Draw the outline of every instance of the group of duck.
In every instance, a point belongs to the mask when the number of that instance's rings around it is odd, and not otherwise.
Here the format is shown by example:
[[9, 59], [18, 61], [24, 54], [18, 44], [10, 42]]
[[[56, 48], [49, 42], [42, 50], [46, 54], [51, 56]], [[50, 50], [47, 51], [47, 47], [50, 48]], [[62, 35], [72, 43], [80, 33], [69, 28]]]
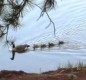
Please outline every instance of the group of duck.
[[34, 51], [38, 48], [42, 49], [41, 50], [45, 48], [51, 48], [57, 45], [59, 46], [57, 47], [59, 47], [65, 43], [64, 41], [59, 41], [57, 44], [50, 42], [47, 44], [41, 44], [39, 45], [35, 44], [33, 45], [33, 49]]
[[[26, 44], [15, 46], [15, 44], [12, 40], [11, 44], [12, 46], [12, 56], [11, 60], [14, 60], [15, 55], [16, 51], [18, 53], [24, 53], [28, 51], [29, 49], [30, 51], [30, 45]], [[33, 48], [32, 46], [33, 50], [34, 51], [39, 48], [42, 50], [42, 49], [47, 48], [51, 48], [57, 45], [59, 46], [59, 47], [65, 43], [64, 41], [59, 41], [57, 44], [49, 42], [48, 44], [43, 44], [37, 45], [39, 44], [33, 44]]]

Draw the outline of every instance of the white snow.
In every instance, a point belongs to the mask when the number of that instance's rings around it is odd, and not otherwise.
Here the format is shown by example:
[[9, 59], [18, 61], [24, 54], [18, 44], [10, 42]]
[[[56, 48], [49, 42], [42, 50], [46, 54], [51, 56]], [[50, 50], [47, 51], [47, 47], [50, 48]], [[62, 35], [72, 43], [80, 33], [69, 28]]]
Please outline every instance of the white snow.
[[30, 72], [39, 73], [44, 71], [53, 70], [57, 69], [60, 65], [62, 67], [67, 65], [70, 62], [74, 66], [79, 62], [81, 62], [86, 63], [86, 26], [86, 0], [57, 0], [58, 5], [55, 10], [50, 11], [49, 14], [53, 21], [54, 21], [56, 28], [56, 37], [54, 37], [53, 33], [53, 29], [52, 24], [49, 28], [45, 29], [49, 22], [48, 18], [47, 18], [46, 14], [38, 21], [36, 21], [38, 18], [40, 14], [40, 9], [36, 8], [34, 10], [26, 12], [26, 13], [25, 17], [21, 21], [21, 27], [17, 30], [10, 29], [8, 37], [9, 41], [10, 39], [15, 41], [16, 45], [28, 43], [27, 44], [33, 45], [35, 43], [39, 44], [44, 43], [53, 42], [58, 43], [59, 40], [62, 40], [66, 42], [61, 48], [55, 47], [50, 50], [46, 49], [45, 49], [42, 51], [39, 50], [35, 51], [30, 51], [26, 53], [22, 54], [16, 54], [15, 59], [14, 61], [10, 60], [12, 53], [11, 55], [11, 51], [9, 51], [9, 47], [5, 45], [6, 46], [2, 45], [5, 43], [2, 41], [0, 43], [0, 70], [22, 70], [26, 72]]

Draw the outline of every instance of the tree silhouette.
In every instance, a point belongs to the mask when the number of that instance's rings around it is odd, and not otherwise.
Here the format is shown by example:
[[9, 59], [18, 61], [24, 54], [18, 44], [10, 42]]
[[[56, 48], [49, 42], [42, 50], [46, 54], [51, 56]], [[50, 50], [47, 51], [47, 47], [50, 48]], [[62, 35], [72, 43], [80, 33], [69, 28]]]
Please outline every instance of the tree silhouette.
[[52, 24], [53, 24], [54, 30], [54, 35], [55, 33], [55, 27], [54, 23], [50, 17], [48, 13], [48, 11], [54, 8], [55, 6], [56, 1], [54, 0], [43, 0], [42, 4], [43, 3], [41, 6], [40, 6], [34, 2], [36, 0], [0, 0], [0, 37], [1, 39], [4, 35], [6, 38], [6, 42], [7, 40], [8, 32], [10, 27], [17, 28], [18, 28], [20, 24], [19, 21], [20, 18], [23, 17], [23, 12], [28, 4], [30, 6], [28, 7], [34, 6], [40, 8], [41, 12], [39, 18], [37, 19], [39, 19], [46, 13], [48, 17], [50, 22], [48, 26], [46, 27], [48, 27]]

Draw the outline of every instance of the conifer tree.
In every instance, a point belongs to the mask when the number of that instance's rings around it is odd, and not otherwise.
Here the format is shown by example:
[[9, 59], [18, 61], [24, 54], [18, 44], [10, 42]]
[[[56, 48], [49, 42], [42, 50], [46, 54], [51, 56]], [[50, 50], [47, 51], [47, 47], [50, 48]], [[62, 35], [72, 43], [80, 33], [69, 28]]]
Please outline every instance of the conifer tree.
[[54, 23], [50, 17], [48, 13], [48, 11], [53, 9], [55, 6], [56, 1], [54, 0], [43, 0], [42, 5], [41, 6], [34, 2], [37, 0], [0, 0], [0, 37], [1, 39], [4, 35], [5, 36], [7, 41], [8, 32], [11, 27], [16, 28], [18, 28], [20, 24], [19, 21], [22, 16], [22, 20], [23, 19], [23, 15], [24, 11], [27, 6], [32, 7], [30, 6], [38, 7], [41, 11], [39, 18], [39, 19], [45, 14], [47, 14], [48, 17], [50, 22], [48, 26], [46, 27], [49, 27], [52, 23], [54, 28], [54, 34], [55, 32], [55, 27]]

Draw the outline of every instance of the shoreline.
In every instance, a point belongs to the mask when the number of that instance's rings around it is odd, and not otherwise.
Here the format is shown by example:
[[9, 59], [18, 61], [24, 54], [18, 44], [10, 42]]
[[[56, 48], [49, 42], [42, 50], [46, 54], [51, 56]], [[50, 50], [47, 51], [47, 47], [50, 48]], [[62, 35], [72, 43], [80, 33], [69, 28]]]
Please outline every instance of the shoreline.
[[12, 70], [14, 71], [10, 70], [4, 70], [0, 71], [0, 80], [18, 80], [16, 79], [21, 80], [86, 80], [86, 67], [75, 67], [73, 68], [60, 68], [56, 70], [49, 71], [40, 73], [41, 74], [33, 73], [27, 73], [23, 71], [18, 71]]

